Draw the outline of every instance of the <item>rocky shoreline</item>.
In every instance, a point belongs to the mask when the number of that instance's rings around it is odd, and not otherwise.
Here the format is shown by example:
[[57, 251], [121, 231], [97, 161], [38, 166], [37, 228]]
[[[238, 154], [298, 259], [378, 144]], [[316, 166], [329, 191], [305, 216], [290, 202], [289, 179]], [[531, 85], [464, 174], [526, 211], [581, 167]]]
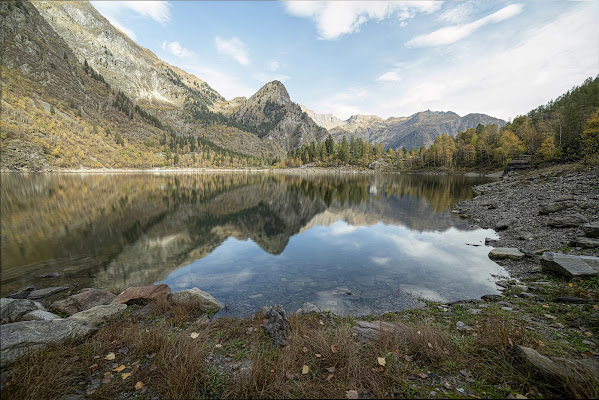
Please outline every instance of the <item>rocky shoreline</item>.
[[[425, 308], [367, 317], [362, 320], [336, 316], [308, 303], [289, 316], [281, 306], [265, 307], [250, 318], [210, 318], [223, 307], [217, 299], [197, 288], [172, 293], [166, 284], [129, 288], [117, 295], [101, 289], [87, 289], [63, 299], [55, 299], [67, 293], [68, 286], [42, 289], [26, 288], [0, 301], [2, 322], [0, 326], [2, 391], [20, 398], [142, 398], [196, 397], [338, 397], [355, 398], [402, 397], [540, 398], [566, 396], [593, 398], [599, 396], [599, 346], [594, 336], [599, 335], [599, 280], [596, 269], [591, 275], [565, 276], [563, 270], [548, 267], [562, 257], [584, 257], [582, 263], [593, 266], [590, 258], [598, 256], [596, 223], [599, 219], [599, 168], [588, 168], [578, 165], [565, 165], [520, 174], [512, 173], [501, 181], [474, 187], [479, 196], [457, 205], [464, 218], [471, 218], [477, 225], [497, 229], [500, 239], [488, 241], [495, 249], [490, 253], [513, 277], [496, 283], [503, 289], [502, 295], [487, 295], [479, 299], [467, 299], [446, 304], [427, 302]], [[49, 383], [59, 378], [54, 369], [67, 359], [72, 366], [59, 377], [66, 380], [63, 387], [55, 388]], [[191, 380], [192, 384], [173, 391], [174, 382]]]

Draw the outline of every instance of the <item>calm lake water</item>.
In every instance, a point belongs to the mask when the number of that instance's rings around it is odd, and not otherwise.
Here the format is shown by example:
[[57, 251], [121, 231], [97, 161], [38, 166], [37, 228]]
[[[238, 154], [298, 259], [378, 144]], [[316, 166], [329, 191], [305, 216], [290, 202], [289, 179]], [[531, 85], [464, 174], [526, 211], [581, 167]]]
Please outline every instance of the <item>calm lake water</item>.
[[[497, 292], [494, 275], [507, 275], [506, 271], [486, 257], [491, 247], [484, 246], [485, 237], [496, 237], [492, 230], [475, 229], [451, 211], [456, 202], [472, 197], [471, 186], [488, 180], [458, 176], [380, 174], [286, 173], [246, 173], [34, 174], [3, 174], [1, 189], [1, 288], [3, 296], [32, 283], [39, 288], [75, 282], [80, 287], [98, 287], [117, 292], [129, 287], [165, 282], [175, 291], [197, 287], [210, 293], [226, 305], [232, 315], [248, 315], [265, 305], [280, 303], [291, 312], [307, 301], [342, 315], [360, 315], [416, 307], [419, 298], [444, 301], [479, 297], [484, 294]], [[50, 273], [59, 273], [58, 277], [41, 277]]]

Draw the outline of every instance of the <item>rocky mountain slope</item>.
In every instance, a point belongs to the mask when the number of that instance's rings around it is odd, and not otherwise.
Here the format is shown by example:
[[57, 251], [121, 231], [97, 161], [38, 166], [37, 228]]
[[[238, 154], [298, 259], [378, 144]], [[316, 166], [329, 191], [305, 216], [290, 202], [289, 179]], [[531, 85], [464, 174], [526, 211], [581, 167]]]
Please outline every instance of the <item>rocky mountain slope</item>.
[[340, 140], [343, 136], [361, 138], [371, 142], [382, 143], [385, 149], [392, 148], [397, 149], [402, 147], [411, 148], [418, 148], [422, 146], [430, 146], [436, 137], [445, 133], [454, 135], [469, 128], [474, 128], [478, 125], [496, 124], [500, 127], [505, 125], [506, 121], [483, 114], [469, 114], [463, 117], [453, 112], [438, 112], [429, 110], [416, 113], [409, 117], [391, 117], [385, 120], [375, 115], [354, 115], [343, 121], [329, 114], [315, 114], [313, 118], [319, 125], [328, 128], [335, 140]]
[[338, 118], [332, 114], [319, 114], [305, 106], [300, 104], [301, 110], [307, 114], [316, 124], [328, 130], [340, 126], [347, 124], [347, 121]]

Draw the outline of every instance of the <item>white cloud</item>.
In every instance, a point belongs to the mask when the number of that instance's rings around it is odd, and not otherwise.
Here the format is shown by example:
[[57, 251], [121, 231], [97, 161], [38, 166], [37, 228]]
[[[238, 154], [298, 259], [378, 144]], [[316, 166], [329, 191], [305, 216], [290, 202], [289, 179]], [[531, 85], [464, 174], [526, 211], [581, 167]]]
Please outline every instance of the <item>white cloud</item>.
[[352, 233], [358, 229], [356, 226], [350, 225], [345, 222], [340, 220], [336, 222], [331, 225], [329, 231], [326, 233], [332, 236], [337, 236], [344, 235]]
[[161, 46], [164, 51], [167, 51], [176, 56], [180, 58], [185, 58], [190, 56], [194, 54], [193, 52], [187, 49], [182, 47], [178, 42], [173, 42], [163, 41], [162, 46]]
[[501, 48], [485, 43], [470, 54], [461, 54], [459, 58], [445, 60], [442, 64], [428, 58], [403, 65], [401, 96], [382, 96], [380, 92], [375, 95], [385, 101], [376, 100], [368, 107], [375, 107], [379, 115], [394, 116], [408, 115], [425, 109], [454, 111], [461, 115], [472, 112], [480, 112], [507, 119], [526, 112], [562, 94], [573, 86], [580, 84], [587, 78], [599, 75], [599, 48], [598, 44], [599, 30], [596, 22], [599, 17], [599, 4], [591, 2], [582, 3], [574, 10], [542, 26], [522, 33], [523, 41], [510, 48]]
[[215, 38], [215, 45], [219, 54], [221, 54], [229, 56], [236, 60], [240, 65], [247, 66], [249, 63], [249, 56], [248, 51], [246, 46], [240, 39], [236, 37], [232, 37], [231, 39], [227, 40], [217, 36]]
[[456, 4], [455, 2], [448, 2], [448, 8], [441, 13], [438, 18], [439, 21], [444, 22], [456, 24], [464, 22], [475, 10], [472, 2], [464, 2]]
[[359, 31], [360, 26], [370, 20], [376, 20], [380, 21], [395, 16], [401, 21], [412, 18], [419, 13], [430, 13], [440, 9], [442, 2], [436, 1], [391, 2], [383, 1], [333, 1], [329, 2], [321, 1], [316, 2], [296, 1], [285, 2], [285, 6], [288, 12], [296, 17], [308, 18], [315, 22], [321, 39], [331, 40], [336, 39], [344, 35]]
[[469, 36], [484, 25], [503, 21], [519, 14], [523, 8], [523, 4], [512, 4], [492, 14], [471, 23], [466, 24], [462, 24], [445, 27], [428, 34], [417, 36], [404, 44], [408, 47], [425, 47], [447, 45], [456, 42]]
[[389, 71], [381, 75], [378, 79], [377, 77], [377, 81], [382, 82], [394, 81], [395, 82], [401, 81], [401, 79], [398, 75], [396, 71]]
[[229, 100], [236, 97], [242, 96], [249, 97], [259, 89], [259, 85], [251, 86], [237, 76], [225, 73], [221, 68], [213, 66], [197, 65], [180, 65], [181, 68], [196, 75], [217, 91], [224, 97]]
[[105, 16], [108, 14], [112, 16], [120, 14], [124, 14], [129, 11], [133, 11], [141, 16], [151, 18], [161, 23], [165, 23], [170, 21], [172, 5], [167, 1], [95, 1], [91, 3], [101, 14]]
[[362, 87], [351, 87], [344, 91], [335, 93], [329, 93], [325, 96], [319, 98], [323, 100], [315, 102], [315, 107], [310, 109], [317, 110], [316, 112], [325, 114], [330, 113], [341, 119], [348, 119], [351, 115], [365, 114], [362, 108], [355, 105], [355, 102], [361, 100], [366, 100], [369, 94], [368, 90]]
[[277, 71], [281, 66], [279, 62], [275, 60], [276, 61], [273, 61], [269, 62], [268, 67], [269, 70], [275, 72], [273, 71]]

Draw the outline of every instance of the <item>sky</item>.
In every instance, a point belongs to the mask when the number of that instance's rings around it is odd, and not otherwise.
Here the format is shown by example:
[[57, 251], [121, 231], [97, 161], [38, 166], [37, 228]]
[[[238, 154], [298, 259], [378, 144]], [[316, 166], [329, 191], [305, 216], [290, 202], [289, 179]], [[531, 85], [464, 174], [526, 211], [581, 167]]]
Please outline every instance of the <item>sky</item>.
[[153, 51], [158, 57], [195, 75], [206, 82], [228, 100], [238, 96], [249, 97], [269, 81], [278, 80], [284, 83], [293, 101], [304, 105], [318, 113], [331, 113], [344, 120], [356, 114], [375, 114], [384, 118], [406, 116], [425, 110], [453, 111], [459, 114], [482, 113], [509, 120], [557, 97], [586, 79], [599, 75], [599, 1], [480, 1], [347, 1], [130, 1], [124, 2], [92, 1], [93, 6], [112, 23], [140, 45]]

